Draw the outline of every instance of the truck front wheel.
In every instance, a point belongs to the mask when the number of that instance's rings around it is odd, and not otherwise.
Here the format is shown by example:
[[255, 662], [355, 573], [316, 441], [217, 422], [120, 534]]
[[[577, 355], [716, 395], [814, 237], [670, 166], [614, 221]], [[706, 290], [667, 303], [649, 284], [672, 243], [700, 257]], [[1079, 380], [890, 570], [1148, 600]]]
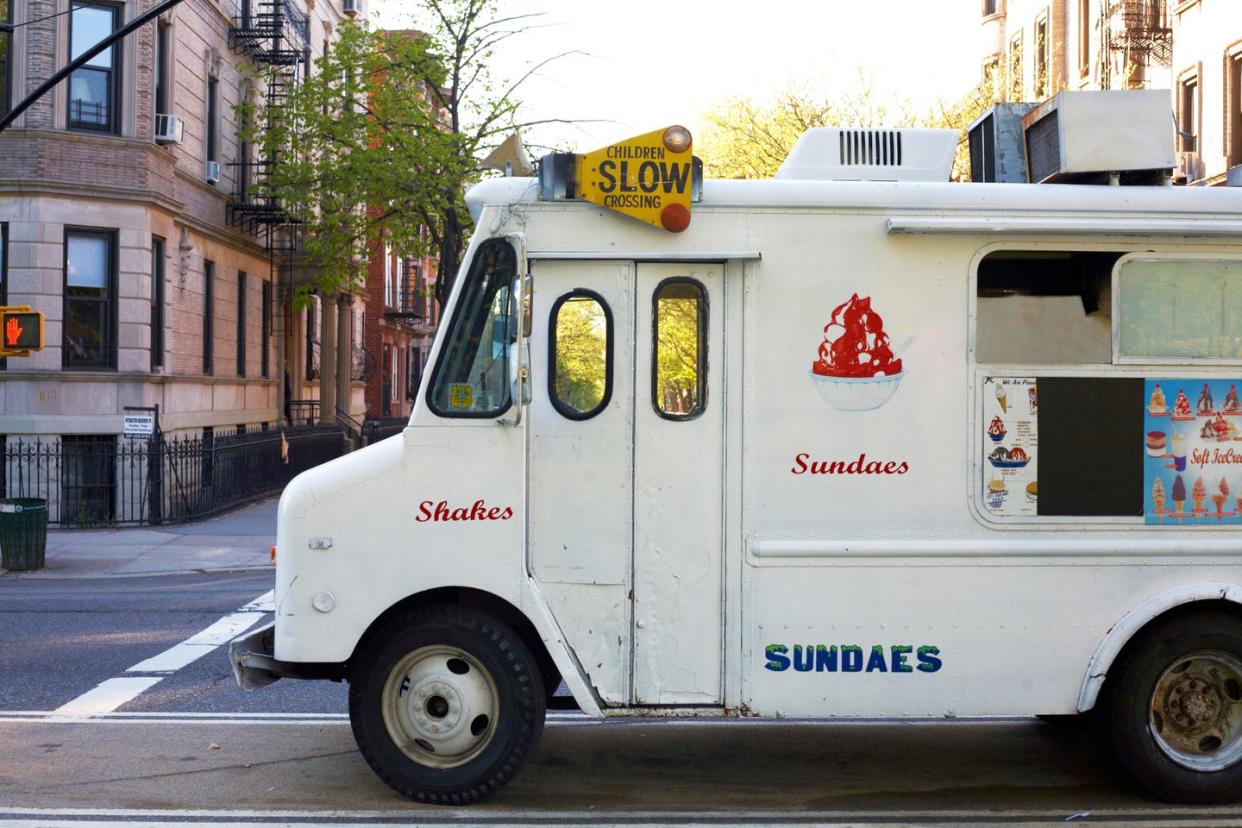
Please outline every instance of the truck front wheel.
[[351, 725], [361, 753], [379, 777], [402, 795], [420, 802], [451, 805], [471, 803], [486, 798], [509, 781], [534, 750], [542, 729], [547, 701], [536, 660], [520, 638], [504, 624], [480, 612], [448, 605], [417, 608], [401, 614], [369, 636], [351, 664], [349, 700]]
[[1130, 646], [1116, 669], [1109, 674], [1107, 719], [1113, 746], [1120, 762], [1148, 789], [1165, 800], [1197, 804], [1233, 802], [1242, 797], [1242, 621], [1229, 614], [1197, 611], [1177, 617], [1147, 632]]

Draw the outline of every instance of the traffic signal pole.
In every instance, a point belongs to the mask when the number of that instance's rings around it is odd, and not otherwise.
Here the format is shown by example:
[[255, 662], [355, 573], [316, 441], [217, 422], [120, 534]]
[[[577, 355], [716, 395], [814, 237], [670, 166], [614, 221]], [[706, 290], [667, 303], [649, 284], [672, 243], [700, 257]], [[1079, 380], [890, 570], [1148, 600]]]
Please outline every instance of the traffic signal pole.
[[[105, 38], [54, 74], [17, 104], [0, 119], [0, 132], [4, 131], [12, 122], [34, 103], [77, 69], [134, 31], [180, 3], [183, 0], [165, 0], [131, 21]], [[20, 24], [0, 24], [0, 31], [10, 32]]]

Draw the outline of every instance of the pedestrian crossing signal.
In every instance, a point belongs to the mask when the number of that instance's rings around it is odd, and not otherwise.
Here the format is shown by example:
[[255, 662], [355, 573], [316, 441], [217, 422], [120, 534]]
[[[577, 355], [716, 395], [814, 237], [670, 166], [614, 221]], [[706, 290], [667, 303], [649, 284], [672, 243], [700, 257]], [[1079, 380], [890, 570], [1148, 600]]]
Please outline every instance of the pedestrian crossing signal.
[[19, 356], [28, 356], [30, 353], [44, 349], [44, 318], [41, 312], [31, 310], [29, 306], [17, 306], [15, 307], [0, 307], [0, 357]]

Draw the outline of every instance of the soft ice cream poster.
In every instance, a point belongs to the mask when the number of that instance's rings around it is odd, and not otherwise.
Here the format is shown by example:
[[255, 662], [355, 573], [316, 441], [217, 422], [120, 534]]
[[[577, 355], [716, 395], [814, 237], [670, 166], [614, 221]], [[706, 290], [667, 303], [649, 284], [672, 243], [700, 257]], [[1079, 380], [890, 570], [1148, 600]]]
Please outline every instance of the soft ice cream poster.
[[999, 516], [1033, 516], [1038, 514], [1037, 464], [1035, 458], [1038, 445], [1038, 401], [1036, 380], [1032, 378], [1007, 378], [987, 377], [982, 387], [983, 432], [980, 437], [983, 445], [983, 499], [989, 513]]
[[1145, 387], [1144, 449], [1145, 521], [1148, 525], [1205, 526], [1242, 524], [1242, 409], [1238, 389], [1242, 380], [1148, 379]]

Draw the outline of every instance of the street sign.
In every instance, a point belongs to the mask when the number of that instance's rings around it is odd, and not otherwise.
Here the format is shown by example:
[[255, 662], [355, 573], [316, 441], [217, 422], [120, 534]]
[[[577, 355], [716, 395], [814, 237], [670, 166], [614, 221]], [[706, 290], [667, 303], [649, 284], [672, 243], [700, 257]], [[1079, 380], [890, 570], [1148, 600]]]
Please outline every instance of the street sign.
[[150, 437], [154, 434], [155, 418], [155, 414], [138, 414], [136, 415], [128, 414], [124, 416], [124, 436], [129, 437]]
[[619, 142], [578, 157], [576, 178], [579, 183], [579, 198], [672, 232], [681, 232], [689, 225], [694, 186], [694, 164], [691, 135], [684, 127], [672, 126]]
[[0, 307], [0, 357], [19, 356], [27, 356], [33, 352], [41, 350], [44, 346], [44, 318], [41, 312], [32, 310], [29, 306]]

